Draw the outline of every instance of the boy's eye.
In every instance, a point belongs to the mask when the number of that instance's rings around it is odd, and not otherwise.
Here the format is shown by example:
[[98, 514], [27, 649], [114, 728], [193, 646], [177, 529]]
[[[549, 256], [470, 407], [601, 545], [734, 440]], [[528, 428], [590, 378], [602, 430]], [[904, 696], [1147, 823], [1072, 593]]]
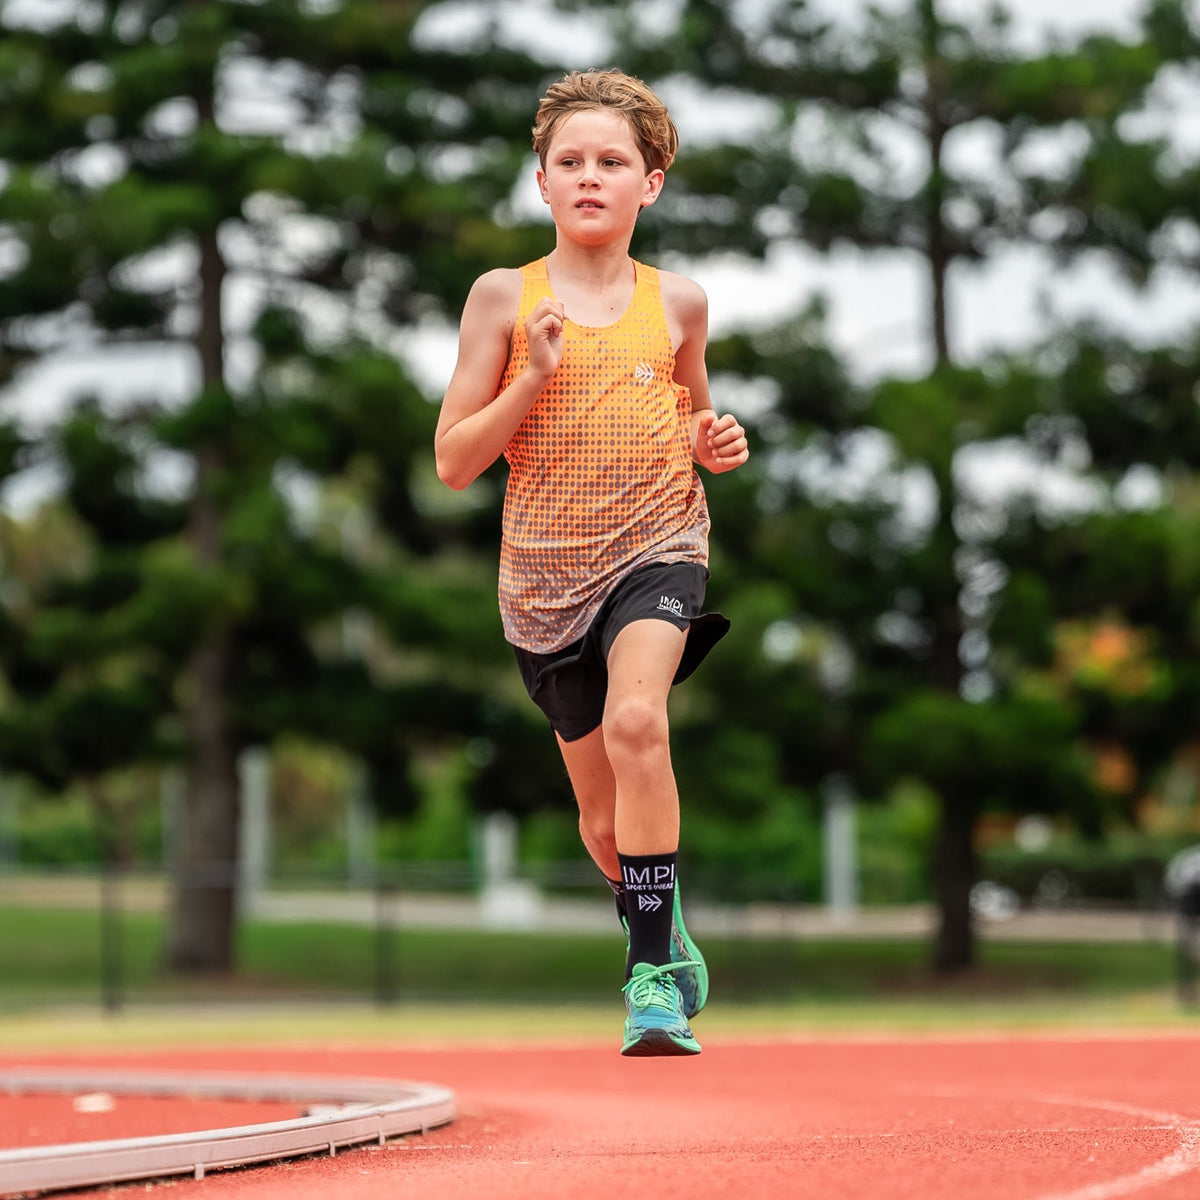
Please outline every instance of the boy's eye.
[[[566, 155], [557, 160], [561, 167], [575, 167], [580, 165], [582, 161], [578, 156]], [[600, 165], [606, 167], [619, 167], [624, 165], [624, 160], [616, 157], [607, 157], [599, 161]]]

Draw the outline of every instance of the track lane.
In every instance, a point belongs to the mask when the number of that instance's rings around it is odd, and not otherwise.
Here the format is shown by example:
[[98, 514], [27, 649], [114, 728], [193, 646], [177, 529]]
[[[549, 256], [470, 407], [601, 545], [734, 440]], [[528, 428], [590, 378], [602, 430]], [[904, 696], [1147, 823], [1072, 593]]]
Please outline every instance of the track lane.
[[163, 1051], [148, 1055], [89, 1055], [86, 1062], [147, 1068], [377, 1075], [432, 1080], [457, 1095], [459, 1116], [451, 1126], [379, 1147], [171, 1183], [171, 1200], [373, 1200], [392, 1195], [408, 1200], [561, 1200], [566, 1195], [606, 1195], [639, 1179], [659, 1200], [810, 1199], [849, 1194], [875, 1200], [1190, 1200], [1200, 1194], [1200, 1034], [1144, 1037], [919, 1038], [752, 1042], [710, 1036], [696, 1060], [626, 1060], [609, 1044], [450, 1046], [383, 1045]]

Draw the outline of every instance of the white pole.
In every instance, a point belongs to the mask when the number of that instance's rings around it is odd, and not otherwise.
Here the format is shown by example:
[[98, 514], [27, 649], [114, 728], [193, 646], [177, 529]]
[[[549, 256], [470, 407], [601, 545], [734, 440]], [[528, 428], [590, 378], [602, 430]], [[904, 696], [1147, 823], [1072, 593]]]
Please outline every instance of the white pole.
[[856, 803], [852, 788], [843, 777], [835, 776], [828, 780], [824, 788], [824, 822], [823, 827], [824, 871], [824, 895], [831, 919], [837, 924], [850, 924], [858, 905], [858, 871], [856, 817]]
[[170, 764], [163, 768], [160, 785], [161, 825], [161, 852], [164, 871], [169, 871], [173, 866], [178, 848], [184, 813], [186, 781], [183, 769], [178, 764]]
[[250, 747], [243, 752], [238, 762], [241, 785], [241, 810], [239, 846], [239, 907], [243, 913], [251, 913], [268, 880], [271, 854], [271, 803], [270, 786], [271, 764], [270, 752], [264, 747]]

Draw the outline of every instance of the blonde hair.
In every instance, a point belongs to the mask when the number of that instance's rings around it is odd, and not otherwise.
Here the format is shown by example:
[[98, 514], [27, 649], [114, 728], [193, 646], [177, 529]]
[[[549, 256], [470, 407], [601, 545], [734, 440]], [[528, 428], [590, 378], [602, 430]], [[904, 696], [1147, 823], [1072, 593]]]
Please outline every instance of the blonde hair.
[[628, 121], [647, 170], [668, 170], [680, 145], [677, 129], [664, 104], [649, 86], [640, 79], [615, 69], [572, 71], [549, 87], [539, 104], [534, 126], [532, 143], [544, 170], [550, 142], [565, 119], [575, 112], [600, 109], [617, 111]]

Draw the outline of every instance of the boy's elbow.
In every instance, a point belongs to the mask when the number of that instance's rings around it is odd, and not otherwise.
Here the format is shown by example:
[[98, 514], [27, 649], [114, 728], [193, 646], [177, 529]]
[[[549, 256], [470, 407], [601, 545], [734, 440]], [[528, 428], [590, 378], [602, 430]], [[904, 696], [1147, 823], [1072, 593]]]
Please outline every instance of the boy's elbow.
[[437, 467], [437, 474], [440, 481], [445, 485], [455, 491], [463, 490], [469, 481], [462, 478], [459, 473], [439, 463]]
[[439, 479], [443, 484], [456, 491], [464, 490], [473, 481], [474, 476], [463, 470], [460, 465], [439, 454], [435, 456], [436, 471]]

